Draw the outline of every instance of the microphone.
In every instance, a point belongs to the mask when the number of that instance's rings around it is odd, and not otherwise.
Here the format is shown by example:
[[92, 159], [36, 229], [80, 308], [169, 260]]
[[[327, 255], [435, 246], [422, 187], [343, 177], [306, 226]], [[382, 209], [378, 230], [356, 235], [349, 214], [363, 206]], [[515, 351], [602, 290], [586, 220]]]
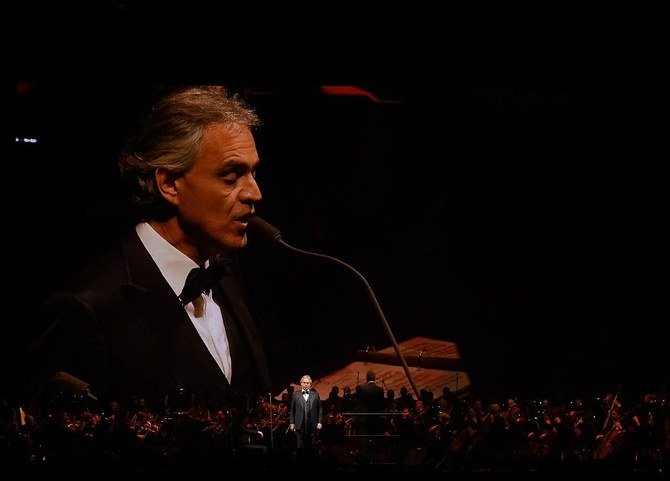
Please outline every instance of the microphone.
[[249, 221], [247, 228], [252, 237], [258, 237], [260, 240], [271, 243], [278, 243], [283, 244], [280, 231], [269, 223], [257, 216], [253, 216]]
[[281, 233], [278, 229], [259, 217], [255, 216], [248, 220], [247, 231], [251, 238], [257, 237], [259, 240], [275, 244], [291, 252], [302, 255], [324, 259], [334, 262], [342, 266], [354, 274], [365, 286], [369, 296], [393, 346], [396, 353], [400, 361], [406, 376], [414, 392], [419, 399], [420, 395], [419, 391], [409, 371], [409, 368], [383, 312], [371, 287], [363, 275], [350, 265], [341, 260], [334, 257], [323, 254], [306, 251], [292, 246], [283, 241], [281, 237]]
[[52, 383], [61, 389], [75, 395], [81, 395], [92, 401], [98, 401], [98, 398], [90, 392], [90, 385], [82, 380], [65, 372], [57, 372], [52, 378]]

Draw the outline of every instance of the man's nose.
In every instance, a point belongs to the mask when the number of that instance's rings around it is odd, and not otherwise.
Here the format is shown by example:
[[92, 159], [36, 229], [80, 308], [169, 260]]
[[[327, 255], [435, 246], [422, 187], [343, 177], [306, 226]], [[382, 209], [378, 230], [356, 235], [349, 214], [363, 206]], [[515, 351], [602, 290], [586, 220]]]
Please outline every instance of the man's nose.
[[242, 197], [242, 200], [247, 201], [254, 203], [260, 202], [262, 199], [262, 194], [259, 186], [255, 178], [250, 175], [243, 189], [241, 197]]

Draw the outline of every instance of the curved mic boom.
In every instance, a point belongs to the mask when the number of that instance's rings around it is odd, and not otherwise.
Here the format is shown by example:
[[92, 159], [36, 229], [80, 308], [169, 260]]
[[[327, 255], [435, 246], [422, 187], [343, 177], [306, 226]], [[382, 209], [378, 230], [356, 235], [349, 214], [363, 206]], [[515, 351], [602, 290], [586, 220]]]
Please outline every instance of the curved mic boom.
[[369, 296], [391, 341], [395, 351], [400, 361], [406, 376], [417, 398], [421, 397], [419, 391], [409, 371], [409, 368], [400, 350], [399, 346], [373, 291], [371, 287], [363, 275], [350, 265], [341, 260], [334, 257], [323, 254], [311, 252], [296, 248], [284, 242], [281, 237], [281, 232], [276, 228], [258, 216], [254, 216], [249, 220], [248, 227], [248, 233], [252, 236], [273, 244], [277, 244], [283, 248], [295, 253], [329, 260], [342, 266], [356, 275], [365, 286]]

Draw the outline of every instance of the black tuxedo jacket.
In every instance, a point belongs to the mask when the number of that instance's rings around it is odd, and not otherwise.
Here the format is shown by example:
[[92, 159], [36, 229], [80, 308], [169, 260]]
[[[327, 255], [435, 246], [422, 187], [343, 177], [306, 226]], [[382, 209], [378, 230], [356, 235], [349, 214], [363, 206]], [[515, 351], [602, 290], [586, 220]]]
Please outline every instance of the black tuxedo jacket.
[[90, 384], [92, 393], [118, 399], [139, 394], [163, 396], [180, 390], [200, 396], [221, 396], [236, 390], [266, 391], [270, 384], [267, 361], [257, 327], [243, 298], [234, 266], [229, 269], [216, 290], [221, 298], [231, 350], [233, 378], [230, 385], [209, 352], [179, 301], [133, 229], [115, 245], [80, 274], [69, 288], [47, 300], [44, 310], [45, 329], [30, 352], [39, 379], [48, 380], [56, 371], [64, 371]]
[[295, 424], [297, 430], [302, 431], [305, 426], [306, 410], [306, 405], [309, 405], [310, 423], [310, 429], [315, 432], [317, 423], [322, 423], [323, 413], [322, 404], [317, 390], [311, 389], [309, 395], [307, 404], [304, 398], [301, 390], [293, 392], [289, 419], [291, 424]]
[[[358, 398], [355, 411], [361, 413], [379, 413], [383, 411], [384, 407], [384, 389], [371, 382], [360, 387], [358, 391]], [[382, 427], [382, 419], [378, 416], [373, 416], [361, 415], [355, 417], [355, 424], [358, 430], [358, 434], [380, 434]]]
[[360, 387], [358, 394], [358, 399], [356, 407], [356, 412], [374, 412], [378, 413], [383, 411], [384, 407], [384, 389], [371, 382]]

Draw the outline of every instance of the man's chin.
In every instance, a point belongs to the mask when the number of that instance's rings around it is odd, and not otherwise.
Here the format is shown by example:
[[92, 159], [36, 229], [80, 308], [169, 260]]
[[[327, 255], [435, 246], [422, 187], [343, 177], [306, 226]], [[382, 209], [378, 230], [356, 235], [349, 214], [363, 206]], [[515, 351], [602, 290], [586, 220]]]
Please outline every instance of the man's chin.
[[226, 251], [231, 251], [241, 249], [246, 247], [248, 242], [248, 238], [245, 232], [245, 234], [227, 238], [220, 246]]
[[243, 226], [239, 225], [234, 225], [233, 228], [228, 231], [226, 236], [222, 239], [223, 245], [227, 247], [232, 250], [240, 249], [246, 247], [248, 240], [246, 225]]

